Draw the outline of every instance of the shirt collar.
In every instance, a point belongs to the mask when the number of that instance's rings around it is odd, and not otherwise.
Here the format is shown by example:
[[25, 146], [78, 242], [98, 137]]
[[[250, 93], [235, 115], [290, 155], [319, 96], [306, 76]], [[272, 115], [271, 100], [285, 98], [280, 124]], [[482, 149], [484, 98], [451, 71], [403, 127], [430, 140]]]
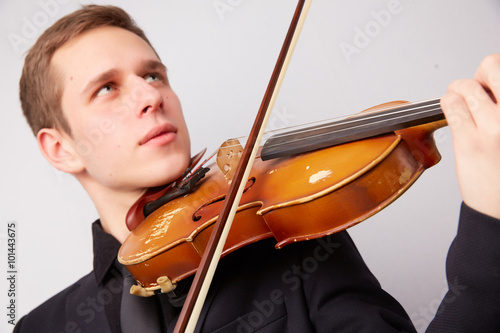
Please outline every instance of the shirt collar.
[[102, 227], [100, 220], [96, 220], [92, 225], [93, 245], [94, 260], [93, 265], [95, 278], [98, 285], [102, 285], [106, 276], [113, 265], [113, 263], [117, 257], [118, 252], [121, 246], [120, 242], [113, 236], [105, 232]]

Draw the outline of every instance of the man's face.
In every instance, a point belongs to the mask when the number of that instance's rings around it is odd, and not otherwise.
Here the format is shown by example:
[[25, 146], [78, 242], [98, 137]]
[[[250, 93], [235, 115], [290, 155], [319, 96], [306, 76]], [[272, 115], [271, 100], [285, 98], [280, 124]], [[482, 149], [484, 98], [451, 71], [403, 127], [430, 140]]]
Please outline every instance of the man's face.
[[71, 129], [70, 142], [83, 164], [86, 172], [92, 181], [111, 189], [122, 191], [128, 191], [166, 184], [176, 179], [186, 169], [190, 156], [190, 140], [179, 100], [169, 84], [165, 68], [151, 47], [140, 37], [126, 30], [115, 27], [102, 27], [87, 32], [72, 40], [56, 51], [52, 60], [52, 64], [57, 82], [62, 88], [61, 107]]

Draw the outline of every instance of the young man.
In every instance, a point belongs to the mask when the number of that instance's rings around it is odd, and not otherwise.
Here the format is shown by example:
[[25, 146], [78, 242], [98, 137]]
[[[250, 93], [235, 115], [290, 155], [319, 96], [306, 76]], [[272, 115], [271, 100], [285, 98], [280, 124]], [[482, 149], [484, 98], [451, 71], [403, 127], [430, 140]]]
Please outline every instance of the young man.
[[[23, 111], [38, 141], [42, 154], [57, 169], [75, 175], [97, 207], [99, 218], [92, 226], [94, 245], [94, 270], [20, 320], [14, 332], [128, 332], [169, 332], [173, 330], [191, 280], [186, 278], [173, 292], [142, 299], [150, 317], [142, 324], [138, 312], [128, 313], [127, 296], [122, 294], [124, 282], [122, 268], [116, 261], [118, 249], [129, 233], [124, 221], [128, 209], [147, 188], [170, 183], [185, 171], [190, 159], [190, 143], [179, 100], [170, 86], [164, 65], [142, 32], [123, 11], [115, 7], [87, 6], [57, 22], [42, 35], [27, 55], [20, 85]], [[403, 308], [382, 289], [366, 266], [346, 231], [319, 240], [296, 243], [276, 252], [272, 241], [262, 241], [233, 253], [221, 261], [197, 325], [199, 332], [414, 332], [414, 328]], [[482, 85], [490, 87], [492, 97], [485, 92], [479, 94], [482, 111], [477, 114], [488, 127], [499, 128], [499, 111], [493, 97], [500, 96], [499, 88], [492, 86], [484, 74], [496, 65], [496, 72], [500, 73], [498, 57], [490, 57], [480, 69], [475, 80], [455, 84], [443, 102], [453, 133], [459, 138], [455, 141], [460, 182], [465, 202], [463, 219], [470, 223], [494, 224], [487, 236], [500, 235], [499, 217], [499, 176], [498, 145], [493, 145], [482, 130], [475, 131], [475, 123], [469, 115], [467, 104], [463, 102]], [[106, 135], [99, 145], [88, 145], [85, 134], [99, 129]], [[315, 269], [306, 273], [300, 268], [306, 258], [315, 258]], [[450, 318], [446, 313], [451, 307], [447, 305], [434, 322], [437, 327]], [[488, 144], [483, 151], [470, 146], [481, 140]], [[462, 141], [460, 131], [468, 131], [472, 143]], [[490, 191], [488, 203], [480, 199], [485, 188]], [[104, 299], [103, 306], [91, 300]], [[469, 299], [462, 297], [453, 304]], [[496, 135], [491, 129], [485, 134]]]

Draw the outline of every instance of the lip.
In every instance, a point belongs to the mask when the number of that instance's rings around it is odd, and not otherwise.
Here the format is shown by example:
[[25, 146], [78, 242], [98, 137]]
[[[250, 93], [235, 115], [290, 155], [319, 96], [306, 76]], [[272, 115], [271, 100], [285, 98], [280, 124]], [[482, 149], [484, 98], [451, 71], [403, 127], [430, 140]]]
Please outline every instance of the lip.
[[139, 143], [139, 145], [143, 145], [155, 143], [162, 144], [168, 143], [171, 139], [177, 132], [177, 128], [173, 125], [168, 123], [164, 123], [156, 126], [152, 129], [143, 137]]

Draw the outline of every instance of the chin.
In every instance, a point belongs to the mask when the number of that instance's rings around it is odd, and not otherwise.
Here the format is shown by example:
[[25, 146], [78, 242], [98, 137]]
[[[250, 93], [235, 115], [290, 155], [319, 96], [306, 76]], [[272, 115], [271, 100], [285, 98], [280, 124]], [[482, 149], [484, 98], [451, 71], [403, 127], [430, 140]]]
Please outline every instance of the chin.
[[[165, 185], [170, 183], [178, 179], [186, 170], [189, 165], [190, 160], [189, 156], [181, 161], [178, 162], [173, 165], [170, 163], [166, 166], [159, 167], [148, 175], [146, 177], [151, 180], [149, 187], [153, 187]], [[161, 172], [162, 169], [165, 172]]]

